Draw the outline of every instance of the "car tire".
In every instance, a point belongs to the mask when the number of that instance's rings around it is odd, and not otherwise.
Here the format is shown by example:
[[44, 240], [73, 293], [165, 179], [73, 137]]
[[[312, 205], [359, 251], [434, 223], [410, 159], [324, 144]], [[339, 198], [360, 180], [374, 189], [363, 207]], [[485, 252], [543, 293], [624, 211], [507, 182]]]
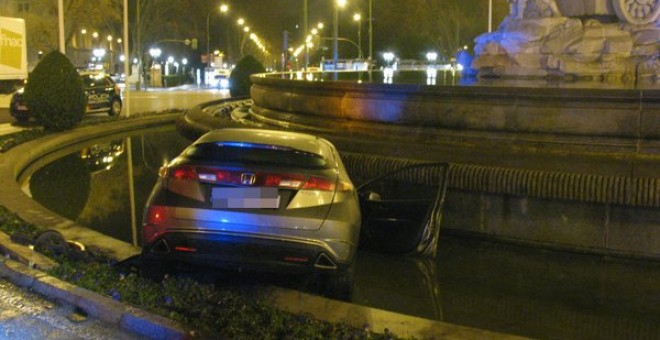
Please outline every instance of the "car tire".
[[324, 291], [327, 296], [331, 298], [347, 301], [351, 300], [353, 292], [354, 280], [354, 265], [351, 265], [342, 269], [338, 269], [335, 273], [324, 275], [325, 287]]
[[171, 265], [166, 261], [156, 261], [149, 259], [142, 255], [139, 261], [138, 267], [140, 276], [154, 282], [162, 282], [166, 276], [170, 274], [171, 270]]
[[17, 122], [21, 123], [25, 123], [29, 121], [29, 117], [24, 117], [20, 116], [18, 117], [13, 117], [15, 118]]
[[115, 116], [120, 114], [121, 112], [122, 106], [122, 102], [118, 99], [114, 99], [111, 104], [111, 106], [108, 112], [109, 116]]

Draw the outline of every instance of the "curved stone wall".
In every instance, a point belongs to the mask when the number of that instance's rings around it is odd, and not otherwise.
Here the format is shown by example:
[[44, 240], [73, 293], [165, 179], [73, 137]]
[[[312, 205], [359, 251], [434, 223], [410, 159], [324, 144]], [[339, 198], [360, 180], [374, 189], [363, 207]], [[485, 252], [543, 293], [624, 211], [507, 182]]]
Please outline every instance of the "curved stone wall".
[[88, 141], [119, 133], [125, 133], [137, 130], [171, 124], [179, 117], [179, 113], [120, 120], [114, 122], [80, 128], [46, 136], [17, 146], [4, 153], [0, 160], [0, 204], [9, 210], [15, 212], [23, 220], [46, 230], [54, 230], [60, 233], [65, 239], [79, 242], [90, 248], [98, 249], [114, 258], [122, 260], [138, 254], [141, 249], [122, 241], [109, 237], [85, 227], [56, 214], [42, 206], [24, 193], [20, 181], [30, 177], [32, 172], [58, 154], [67, 154], [77, 149], [76, 145]]
[[253, 86], [251, 92], [255, 108], [266, 115], [288, 114], [293, 121], [300, 115], [349, 120], [440, 128], [461, 131], [503, 132], [510, 133], [564, 136], [605, 137], [655, 139], [660, 137], [660, 88], [643, 90], [600, 88], [596, 89], [567, 87], [561, 88], [546, 87], [542, 88], [507, 86], [500, 87], [480, 86], [461, 87], [396, 84], [363, 84], [344, 82], [313, 82], [289, 80], [279, 76], [252, 76]]

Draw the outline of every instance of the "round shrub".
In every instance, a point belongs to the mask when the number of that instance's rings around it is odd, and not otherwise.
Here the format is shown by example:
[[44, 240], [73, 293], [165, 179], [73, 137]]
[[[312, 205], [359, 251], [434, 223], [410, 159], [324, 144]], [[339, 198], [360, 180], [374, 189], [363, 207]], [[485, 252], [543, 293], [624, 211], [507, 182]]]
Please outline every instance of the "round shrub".
[[265, 73], [265, 68], [253, 55], [247, 55], [240, 59], [236, 66], [231, 73], [229, 78], [230, 86], [230, 93], [232, 97], [236, 97], [249, 96], [252, 83], [250, 79], [250, 75], [260, 73]]
[[81, 121], [85, 112], [86, 100], [82, 80], [75, 68], [65, 55], [57, 51], [53, 51], [46, 55], [29, 75], [25, 90], [25, 97], [28, 107], [38, 121], [48, 130], [63, 130], [70, 129]]

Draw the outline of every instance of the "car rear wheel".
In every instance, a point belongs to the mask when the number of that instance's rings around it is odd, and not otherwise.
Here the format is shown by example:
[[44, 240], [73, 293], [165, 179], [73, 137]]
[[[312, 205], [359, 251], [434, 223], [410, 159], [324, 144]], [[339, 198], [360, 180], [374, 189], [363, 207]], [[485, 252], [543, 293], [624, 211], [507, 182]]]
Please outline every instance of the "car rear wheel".
[[21, 123], [25, 123], [25, 122], [29, 121], [29, 117], [21, 116], [15, 116], [17, 117], [13, 117], [15, 118], [17, 122]]
[[117, 99], [114, 99], [108, 112], [109, 115], [112, 116], [118, 115], [121, 113], [122, 105], [121, 101]]
[[335, 273], [323, 275], [324, 287], [324, 292], [328, 297], [346, 301], [350, 301], [352, 297], [354, 282], [354, 265], [352, 264], [346, 268], [338, 269]]

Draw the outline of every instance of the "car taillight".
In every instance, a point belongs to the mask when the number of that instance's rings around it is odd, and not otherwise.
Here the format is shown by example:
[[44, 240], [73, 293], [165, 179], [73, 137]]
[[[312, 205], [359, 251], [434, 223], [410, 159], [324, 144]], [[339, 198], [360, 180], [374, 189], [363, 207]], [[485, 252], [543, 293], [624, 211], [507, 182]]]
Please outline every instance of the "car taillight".
[[264, 176], [263, 186], [270, 187], [278, 187], [296, 189], [300, 188], [305, 181], [305, 176], [296, 174], [265, 174]]
[[198, 168], [197, 173], [198, 179], [202, 182], [218, 184], [235, 185], [241, 185], [241, 173], [236, 171], [232, 171], [220, 169]]
[[194, 167], [188, 166], [183, 166], [181, 167], [173, 168], [168, 171], [169, 175], [169, 177], [180, 180], [197, 180], [197, 174]]
[[[334, 191], [336, 187], [335, 180], [317, 176], [309, 176], [302, 174], [271, 173], [234, 170], [218, 169], [206, 167], [196, 167], [188, 165], [169, 168], [163, 167], [159, 172], [160, 177], [168, 177], [179, 180], [192, 180], [204, 183], [228, 185], [241, 186], [250, 186], [273, 187], [298, 190], [297, 189], [329, 191]], [[340, 182], [339, 190], [349, 190], [350, 182], [347, 186]]]
[[163, 206], [159, 206], [155, 205], [148, 208], [146, 223], [146, 224], [153, 225], [159, 225], [163, 223], [167, 218], [167, 208]]
[[144, 243], [150, 243], [154, 241], [162, 232], [163, 222], [167, 221], [167, 208], [163, 206], [159, 206], [155, 205], [149, 207], [147, 212], [146, 219], [143, 226], [142, 234]]
[[302, 189], [311, 190], [334, 191], [335, 187], [335, 182], [329, 179], [321, 177], [311, 176], [305, 183]]

